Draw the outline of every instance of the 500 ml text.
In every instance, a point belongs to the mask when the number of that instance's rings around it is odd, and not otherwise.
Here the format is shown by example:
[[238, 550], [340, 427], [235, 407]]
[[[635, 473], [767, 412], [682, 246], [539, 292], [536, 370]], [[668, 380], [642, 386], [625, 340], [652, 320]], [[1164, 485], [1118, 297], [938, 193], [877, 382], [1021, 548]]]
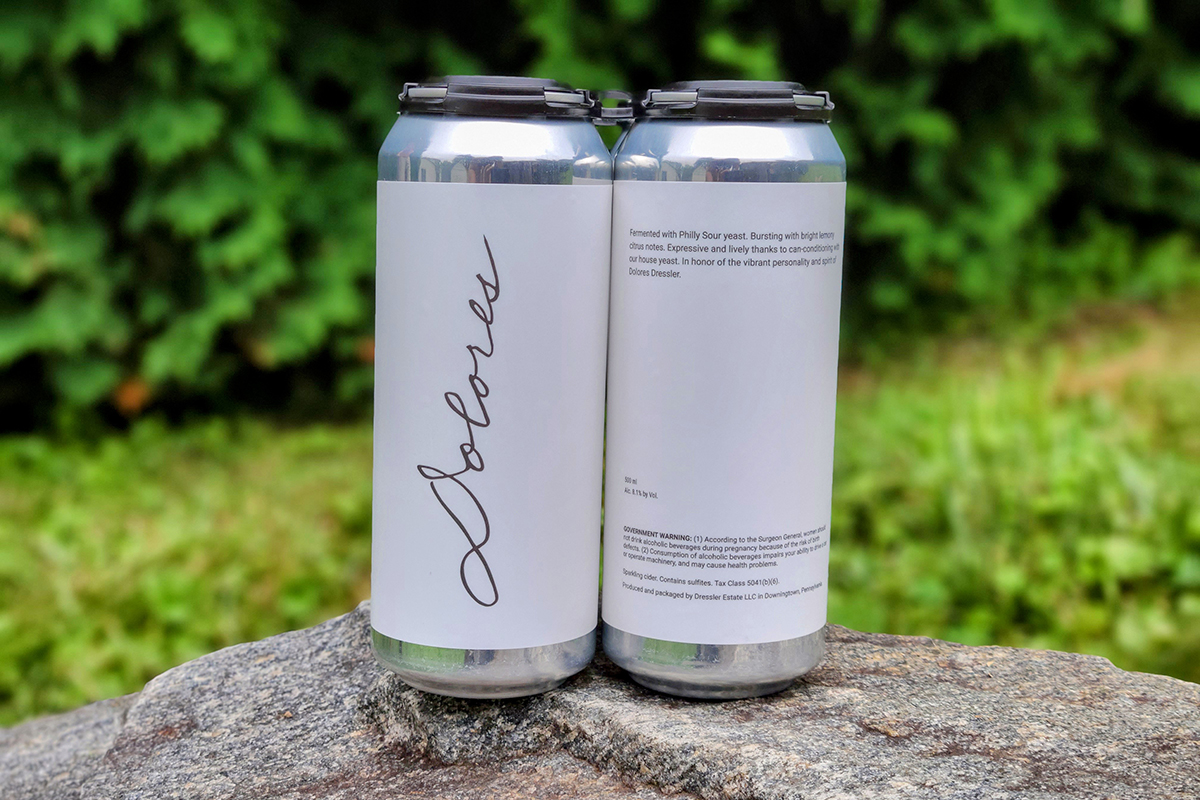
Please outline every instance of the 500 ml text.
[[[483, 291], [484, 303], [470, 298], [468, 305], [476, 317], [484, 323], [487, 339], [486, 349], [473, 344], [465, 346], [472, 359], [472, 370], [467, 379], [474, 399], [474, 408], [469, 410], [461, 395], [451, 391], [444, 392], [444, 398], [451, 411], [466, 424], [466, 440], [458, 448], [464, 465], [456, 471], [448, 471], [426, 465], [417, 465], [417, 471], [427, 480], [436, 499], [466, 538], [470, 547], [460, 562], [460, 579], [469, 596], [479, 605], [487, 607], [495, 605], [499, 598], [495, 579], [482, 550], [490, 538], [490, 523], [485, 510], [479, 500], [461, 478], [468, 473], [485, 471], [484, 459], [476, 448], [475, 429], [488, 427], [491, 423], [484, 401], [489, 396], [489, 386], [480, 376], [480, 358], [490, 359], [494, 353], [492, 330], [494, 319], [494, 306], [500, 295], [500, 285], [496, 263], [485, 235], [483, 239], [490, 267], [490, 280], [480, 273], [476, 277]], [[459, 495], [460, 504], [465, 497], [467, 506], [478, 519], [463, 519], [446, 500], [454, 494]], [[487, 584], [477, 592], [467, 571], [468, 565], [473, 559], [482, 570]]]

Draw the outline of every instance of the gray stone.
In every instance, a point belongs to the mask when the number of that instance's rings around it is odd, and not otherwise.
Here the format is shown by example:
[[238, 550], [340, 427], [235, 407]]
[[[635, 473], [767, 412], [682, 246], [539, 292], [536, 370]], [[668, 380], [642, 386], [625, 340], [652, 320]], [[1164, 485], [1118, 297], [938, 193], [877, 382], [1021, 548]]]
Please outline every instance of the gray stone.
[[69, 713], [38, 719], [10, 729], [0, 729], [0, 798], [80, 798], [79, 789], [83, 782], [97, 771], [101, 760], [123, 727], [127, 710], [136, 701], [137, 695], [128, 696], [98, 702]]
[[859, 633], [831, 626], [829, 657], [805, 680], [775, 697], [717, 703], [687, 701], [656, 695], [631, 684], [603, 658], [561, 690], [523, 700], [491, 702], [460, 701], [418, 693], [376, 666], [370, 655], [366, 606], [321, 626], [223, 650], [162, 674], [138, 694], [0, 731], [0, 796], [5, 799], [112, 798], [555, 798], [696, 796], [706, 798], [1194, 798], [1200, 796], [1200, 686], [1165, 677], [1123, 672], [1101, 658], [1052, 652], [956, 645], [929, 639]]

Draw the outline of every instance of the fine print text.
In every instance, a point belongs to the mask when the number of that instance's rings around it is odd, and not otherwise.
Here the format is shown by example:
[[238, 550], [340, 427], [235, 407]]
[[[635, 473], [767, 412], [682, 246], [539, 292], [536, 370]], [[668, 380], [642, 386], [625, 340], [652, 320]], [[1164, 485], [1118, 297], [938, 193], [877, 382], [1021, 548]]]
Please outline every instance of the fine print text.
[[[625, 525], [622, 530], [620, 547], [626, 563], [622, 568], [622, 587], [635, 592], [674, 599], [734, 602], [779, 599], [814, 591], [823, 585], [823, 580], [807, 586], [782, 586], [777, 569], [786, 562], [816, 552], [828, 546], [827, 527], [823, 525], [806, 531], [785, 534], [700, 536]], [[670, 574], [677, 567], [703, 571], [701, 575], [690, 571], [685, 578]]]
[[653, 278], [685, 278], [691, 267], [736, 268], [817, 268], [837, 264], [842, 248], [841, 236], [833, 230], [757, 230], [751, 231], [642, 228], [631, 227], [628, 231], [627, 271], [630, 276]]

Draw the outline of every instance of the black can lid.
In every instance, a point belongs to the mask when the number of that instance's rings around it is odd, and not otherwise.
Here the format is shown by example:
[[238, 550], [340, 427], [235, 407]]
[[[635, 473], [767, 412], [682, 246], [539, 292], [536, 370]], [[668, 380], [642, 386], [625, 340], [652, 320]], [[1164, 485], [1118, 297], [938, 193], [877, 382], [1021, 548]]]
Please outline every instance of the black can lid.
[[648, 91], [640, 106], [641, 115], [652, 117], [732, 119], [793, 119], [829, 122], [834, 105], [827, 92], [808, 91], [801, 83], [778, 81], [709, 80], [678, 82]]
[[399, 96], [401, 111], [416, 113], [513, 117], [537, 116], [556, 117], [588, 117], [596, 101], [589, 91], [575, 89], [553, 80], [522, 77], [496, 76], [469, 76], [451, 75], [421, 83], [407, 83]]

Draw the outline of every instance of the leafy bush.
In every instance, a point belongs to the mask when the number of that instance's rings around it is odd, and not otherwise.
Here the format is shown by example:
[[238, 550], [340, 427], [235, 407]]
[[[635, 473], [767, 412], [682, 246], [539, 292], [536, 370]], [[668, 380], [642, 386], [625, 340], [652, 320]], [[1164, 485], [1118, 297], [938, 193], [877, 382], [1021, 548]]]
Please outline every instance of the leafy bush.
[[839, 104], [835, 127], [851, 164], [846, 302], [851, 344], [962, 319], [1044, 316], [1068, 301], [1116, 293], [1152, 298], [1200, 276], [1200, 10], [1194, 3], [1126, 0], [1070, 6], [1015, 0], [970, 5], [959, 0], [657, 3], [652, 0], [531, 0], [413, 8], [374, 3], [190, 0], [62, 0], [0, 7], [0, 416], [7, 428], [41, 424], [52, 409], [111, 404], [132, 415], [148, 403], [353, 404], [369, 386], [374, 154], [392, 118], [401, 81], [440, 72], [487, 71], [549, 75], [583, 86], [639, 88], [694, 76], [793, 77], [832, 91]]
[[[1121, 666], [1200, 680], [1200, 410], [1200, 320], [1198, 315], [1186, 335], [1151, 333], [1134, 342], [1050, 348], [1045, 354], [986, 346], [974, 354], [936, 352], [929, 366], [907, 361], [880, 371], [844, 373], [838, 411], [830, 580], [830, 620], [862, 629], [937, 636], [964, 642], [1046, 647], [1102, 654]], [[368, 596], [371, 442], [369, 425], [282, 428], [257, 422], [208, 422], [174, 429], [143, 419], [126, 435], [109, 434], [89, 445], [34, 436], [0, 439], [0, 724], [130, 691], [170, 666], [226, 645], [316, 623]]]

